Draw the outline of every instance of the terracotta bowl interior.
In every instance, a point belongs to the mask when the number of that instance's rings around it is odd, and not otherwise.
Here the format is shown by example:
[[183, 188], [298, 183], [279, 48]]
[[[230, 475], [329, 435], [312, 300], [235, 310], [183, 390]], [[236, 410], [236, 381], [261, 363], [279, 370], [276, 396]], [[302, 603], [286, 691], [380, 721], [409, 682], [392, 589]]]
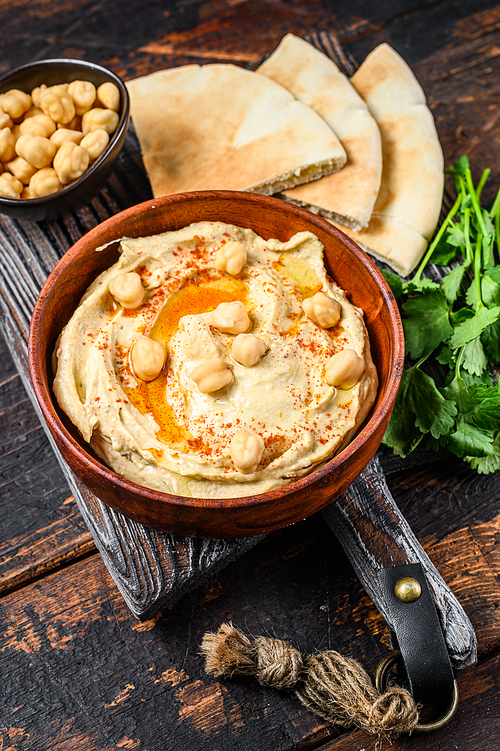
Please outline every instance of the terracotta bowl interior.
[[[29, 358], [31, 374], [37, 398], [49, 427], [62, 454], [78, 478], [105, 503], [142, 523], [163, 530], [190, 536], [219, 537], [241, 537], [283, 527], [316, 512], [347, 487], [371, 459], [378, 447], [388, 422], [401, 376], [404, 354], [402, 329], [396, 303], [381, 274], [369, 258], [347, 237], [326, 221], [303, 209], [274, 198], [245, 193], [214, 191], [177, 195], [148, 201], [112, 217], [85, 235], [68, 251], [49, 276], [36, 305], [30, 331]], [[93, 279], [118, 258], [118, 239], [125, 236], [139, 237], [179, 228], [201, 220], [215, 220], [250, 228], [265, 238], [287, 239], [297, 231], [310, 230], [324, 243], [327, 266], [332, 277], [347, 293], [350, 300], [364, 310], [371, 341], [372, 355], [378, 370], [380, 384], [376, 402], [364, 426], [349, 446], [322, 467], [283, 488], [260, 495], [226, 500], [184, 498], [153, 491], [125, 480], [106, 467], [93, 453], [58, 407], [51, 391], [52, 378], [51, 358], [58, 335], [76, 307], [81, 296]], [[107, 243], [113, 243], [99, 253], [94, 249]]]
[[112, 82], [119, 88], [121, 97], [120, 118], [116, 131], [111, 135], [109, 144], [104, 152], [88, 169], [81, 177], [55, 194], [35, 199], [11, 199], [0, 197], [0, 212], [17, 218], [38, 221], [55, 218], [65, 213], [79, 209], [94, 198], [109, 177], [123, 145], [130, 120], [130, 105], [128, 92], [123, 81], [111, 71], [96, 64], [75, 59], [62, 59], [42, 60], [19, 67], [0, 78], [0, 94], [12, 88], [17, 88], [29, 93], [36, 87], [44, 83], [48, 86], [78, 80], [86, 80], [91, 82], [97, 87], [105, 82]]

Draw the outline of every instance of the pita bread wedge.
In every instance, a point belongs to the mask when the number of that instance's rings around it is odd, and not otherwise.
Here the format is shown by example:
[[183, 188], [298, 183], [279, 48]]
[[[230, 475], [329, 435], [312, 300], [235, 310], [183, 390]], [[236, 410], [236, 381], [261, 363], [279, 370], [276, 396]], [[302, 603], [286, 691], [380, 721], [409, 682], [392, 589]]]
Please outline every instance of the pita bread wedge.
[[367, 104], [379, 127], [382, 138], [383, 167], [381, 186], [368, 227], [358, 232], [340, 227], [364, 249], [377, 258], [386, 262], [403, 276], [409, 276], [422, 257], [439, 219], [444, 187], [444, 160], [433, 117], [427, 106], [424, 93], [410, 68], [388, 44], [382, 44], [371, 52], [350, 80]]
[[345, 151], [335, 135], [317, 113], [293, 97], [291, 93], [266, 77], [231, 64], [211, 64], [202, 66], [191, 65], [162, 71], [128, 82], [127, 86], [131, 97], [131, 114], [140, 143], [145, 166], [155, 196], [194, 190], [215, 189], [243, 190], [271, 194], [342, 168], [346, 159]]
[[256, 71], [267, 76], [286, 88], [298, 99], [316, 111], [334, 131], [346, 151], [347, 161], [342, 170], [313, 182], [285, 191], [285, 198], [303, 205], [321, 215], [358, 230], [368, 225], [381, 182], [382, 160], [381, 140], [378, 126], [363, 100], [347, 78], [338, 68], [333, 61], [310, 44], [292, 34], [287, 34], [273, 53]]

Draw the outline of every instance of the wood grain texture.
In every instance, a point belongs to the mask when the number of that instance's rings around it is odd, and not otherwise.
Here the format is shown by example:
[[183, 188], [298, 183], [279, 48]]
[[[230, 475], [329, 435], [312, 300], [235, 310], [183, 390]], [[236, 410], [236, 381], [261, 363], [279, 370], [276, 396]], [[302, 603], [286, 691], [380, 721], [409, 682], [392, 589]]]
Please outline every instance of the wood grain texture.
[[[0, 598], [0, 748], [18, 751], [110, 751], [119, 748], [147, 751], [270, 751], [362, 751], [375, 751], [375, 741], [360, 732], [341, 732], [309, 715], [289, 698], [243, 680], [219, 682], [206, 677], [198, 654], [199, 636], [228, 619], [249, 632], [285, 638], [304, 652], [330, 647], [360, 660], [371, 672], [388, 646], [385, 622], [363, 590], [343, 552], [323, 521], [313, 518], [270, 536], [197, 589], [144, 623], [135, 621], [98, 555], [93, 555]], [[225, 0], [161, 3], [120, 2], [118, 33], [110, 39], [117, 2], [71, 0], [5, 1], [0, 4], [2, 31], [0, 71], [41, 56], [68, 54], [93, 59], [131, 77], [182, 62], [241, 59], [244, 65], [269, 53], [285, 32], [334, 28], [346, 49], [358, 62], [379, 41], [389, 41], [412, 65], [423, 85], [436, 118], [447, 164], [467, 150], [477, 169], [493, 167], [485, 196], [492, 196], [500, 178], [499, 128], [492, 118], [498, 110], [498, 4], [487, 0], [350, 2], [236, 2]], [[415, 467], [411, 458], [401, 469], [391, 456], [381, 456], [393, 497], [425, 549], [466, 610], [478, 637], [479, 664], [460, 680], [460, 709], [448, 728], [433, 736], [403, 739], [381, 749], [440, 751], [496, 751], [500, 732], [499, 662], [500, 604], [498, 547], [500, 482], [498, 476], [478, 477], [456, 458]], [[68, 248], [79, 229], [108, 215], [101, 196], [71, 230], [62, 225], [22, 229], [34, 242]], [[14, 483], [5, 485], [1, 510], [14, 518], [19, 491]], [[111, 180], [103, 194], [109, 201], [133, 188]], [[50, 524], [51, 506], [40, 507], [40, 536]], [[23, 425], [35, 424], [35, 413], [22, 406]], [[19, 438], [13, 417], [4, 433]], [[19, 460], [12, 454], [12, 471], [19, 476]]]
[[[307, 712], [292, 696], [267, 689], [246, 678], [219, 680], [205, 674], [199, 648], [203, 634], [229, 619], [246, 632], [283, 638], [305, 653], [330, 648], [358, 659], [371, 674], [388, 647], [386, 624], [361, 587], [342, 550], [319, 515], [266, 537], [260, 544], [188, 595], [141, 624], [133, 617], [113, 583], [100, 557], [95, 555], [0, 599], [1, 651], [0, 725], [6, 728], [4, 739], [15, 738], [15, 751], [78, 748], [88, 751], [126, 747], [158, 751], [174, 751], [178, 748], [232, 751], [236, 748], [286, 751], [320, 747], [327, 742], [332, 748], [375, 749], [374, 740], [360, 733], [342, 732]], [[461, 708], [449, 730], [431, 739], [399, 740], [392, 748], [435, 748], [436, 741], [449, 750], [448, 739], [464, 739], [463, 748], [481, 748], [466, 743], [475, 737], [488, 742], [486, 721], [473, 727], [470, 719], [490, 709], [490, 731], [494, 733], [500, 681], [494, 651], [489, 659], [460, 680]], [[423, 517], [432, 512], [431, 494], [422, 493], [420, 504]], [[481, 640], [486, 636], [475, 620], [476, 612], [471, 614]], [[410, 477], [407, 490], [413, 490]]]
[[[460, 668], [474, 663], [476, 653], [475, 638], [468, 620], [435, 568], [431, 564], [395, 506], [383, 483], [379, 483], [377, 498], [371, 491], [368, 480], [374, 477], [373, 472], [370, 477], [364, 477], [343, 499], [348, 523], [341, 526], [342, 510], [340, 504], [334, 507], [340, 516], [334, 516], [333, 508], [327, 517], [345, 542], [353, 563], [372, 598], [384, 614], [385, 608], [373, 583], [375, 553], [371, 550], [377, 538], [373, 531], [380, 532], [381, 545], [378, 554], [388, 550], [387, 539], [392, 543], [387, 561], [377, 561], [378, 567], [390, 565], [390, 559], [396, 557], [392, 564], [420, 559], [425, 565], [437, 603], [455, 667]], [[142, 537], [127, 519], [123, 523], [126, 532], [121, 541], [117, 531], [121, 518], [103, 507], [101, 502], [78, 480], [73, 479], [67, 467], [65, 473], [96, 541], [114, 578], [128, 603], [139, 617], [147, 617], [169, 598], [182, 592], [192, 579], [197, 582], [202, 575], [199, 568], [189, 567], [187, 576], [177, 577], [179, 567], [170, 565], [170, 559], [178, 559], [179, 538], [168, 537], [168, 545], [162, 545], [152, 538], [147, 527], [140, 526], [144, 533]], [[19, 251], [21, 236], [16, 220], [5, 223], [4, 243], [7, 249], [2, 256], [2, 275], [5, 303], [13, 313], [11, 320], [16, 320], [19, 338], [25, 337], [26, 325], [41, 285], [47, 272], [60, 254], [47, 243], [46, 252], [39, 253], [38, 245], [24, 243], [24, 250]], [[110, 501], [117, 511], [133, 506], [132, 516], [147, 524], [148, 519], [140, 507], [141, 497], [136, 497], [132, 487], [128, 489], [123, 503], [115, 488], [108, 494], [107, 484], [93, 482], [99, 476], [95, 470], [86, 475], [76, 457], [60, 442], [58, 430], [53, 432], [58, 449], [64, 452], [63, 466], [68, 462], [95, 494]], [[234, 558], [237, 550], [243, 551], [250, 543], [235, 545], [228, 556], [226, 543], [215, 544], [206, 575], [214, 567]], [[378, 340], [377, 316], [373, 316], [369, 308], [366, 321], [375, 329], [371, 332], [373, 349], [379, 360], [379, 370], [386, 368], [382, 361], [391, 348]], [[316, 35], [310, 39], [347, 68], [347, 63], [334, 37]], [[330, 261], [341, 284], [346, 285], [350, 275], [342, 282], [342, 254], [335, 260]], [[308, 505], [319, 492], [331, 495], [332, 491], [322, 481], [309, 497]], [[67, 316], [67, 312], [58, 310], [58, 299], [49, 302], [49, 311], [56, 311], [57, 322]], [[152, 572], [161, 568], [165, 559], [169, 576], [165, 579], [155, 577]], [[365, 463], [364, 459], [354, 474], [341, 473], [344, 489]], [[35, 342], [44, 341], [37, 317]], [[122, 163], [128, 158], [136, 145], [132, 137]], [[388, 511], [385, 516], [376, 512], [384, 500]], [[377, 305], [376, 295], [368, 295], [366, 305]], [[351, 473], [356, 467], [357, 455], [348, 461]], [[274, 498], [273, 507], [281, 519], [283, 512]], [[150, 555], [143, 559], [140, 553], [145, 543]], [[75, 285], [75, 277], [68, 277], [64, 287]], [[132, 230], [120, 229], [119, 235], [136, 233], [131, 223]], [[364, 523], [368, 505], [371, 513], [369, 526]], [[205, 512], [205, 507], [199, 509], [196, 523], [202, 527], [200, 514]], [[155, 500], [151, 497], [147, 504], [150, 514]], [[187, 521], [182, 521], [181, 532], [190, 528]], [[131, 568], [124, 566], [124, 557], [134, 564]], [[392, 534], [392, 528], [398, 523], [399, 534]], [[100, 236], [98, 244], [103, 245], [108, 238]], [[267, 529], [275, 528], [269, 516]], [[304, 516], [301, 508], [293, 519]], [[292, 497], [284, 499], [291, 509]], [[39, 376], [37, 382], [46, 382], [47, 378]], [[36, 367], [44, 358], [36, 357]], [[113, 530], [112, 541], [108, 535], [108, 530]], [[371, 280], [368, 276], [363, 286], [367, 286]], [[385, 378], [381, 378], [381, 388], [385, 386]], [[41, 320], [44, 324], [49, 319], [45, 315]], [[64, 226], [67, 222], [63, 219], [58, 223]], [[76, 218], [74, 214], [69, 217], [70, 222]], [[208, 519], [202, 530], [208, 529]], [[298, 497], [304, 498], [303, 488]], [[152, 234], [143, 230], [138, 234]], [[254, 209], [253, 222], [257, 221]], [[39, 386], [40, 394], [46, 391]], [[253, 208], [249, 204], [247, 214]], [[87, 252], [89, 264], [92, 259]], [[76, 298], [83, 292], [79, 289]], [[188, 545], [199, 545], [191, 541]]]
[[477, 658], [477, 642], [473, 628], [462, 607], [420, 544], [408, 523], [397, 507], [390, 492], [379, 460], [375, 457], [344, 494], [334, 501], [320, 513], [339, 539], [362, 584], [392, 630], [398, 633], [379, 589], [378, 575], [381, 570], [416, 562], [422, 565], [429, 588], [435, 602], [452, 665], [457, 670], [473, 666]]

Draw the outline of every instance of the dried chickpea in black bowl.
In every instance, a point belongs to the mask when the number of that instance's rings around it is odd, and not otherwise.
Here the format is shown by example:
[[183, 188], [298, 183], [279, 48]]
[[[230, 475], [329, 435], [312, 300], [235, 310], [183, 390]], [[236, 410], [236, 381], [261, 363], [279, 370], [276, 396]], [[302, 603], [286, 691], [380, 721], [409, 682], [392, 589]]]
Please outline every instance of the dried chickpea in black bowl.
[[130, 118], [129, 96], [123, 81], [112, 72], [96, 64], [70, 59], [52, 59], [28, 64], [10, 72], [0, 79], [0, 212], [19, 218], [37, 221], [51, 219], [82, 207], [98, 193], [110, 175], [124, 142]]

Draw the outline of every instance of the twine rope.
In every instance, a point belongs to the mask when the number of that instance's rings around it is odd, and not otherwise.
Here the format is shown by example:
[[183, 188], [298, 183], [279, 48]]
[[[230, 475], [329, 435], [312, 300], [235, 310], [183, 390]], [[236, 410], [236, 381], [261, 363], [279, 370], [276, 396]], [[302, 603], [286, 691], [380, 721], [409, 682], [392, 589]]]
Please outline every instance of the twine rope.
[[290, 690], [308, 710], [318, 715], [327, 721], [343, 727], [355, 726], [371, 734], [391, 738], [412, 731], [418, 721], [417, 707], [409, 692], [397, 686], [389, 686], [383, 694], [378, 693], [365, 669], [355, 660], [344, 657], [334, 650], [327, 650], [315, 655], [303, 655], [293, 647], [282, 640], [265, 637], [248, 638], [230, 623], [224, 623], [216, 633], [206, 633], [202, 641], [201, 650], [206, 660], [205, 666], [206, 672], [217, 677], [230, 677], [234, 675], [245, 675], [254, 676], [260, 684], [283, 690]]

